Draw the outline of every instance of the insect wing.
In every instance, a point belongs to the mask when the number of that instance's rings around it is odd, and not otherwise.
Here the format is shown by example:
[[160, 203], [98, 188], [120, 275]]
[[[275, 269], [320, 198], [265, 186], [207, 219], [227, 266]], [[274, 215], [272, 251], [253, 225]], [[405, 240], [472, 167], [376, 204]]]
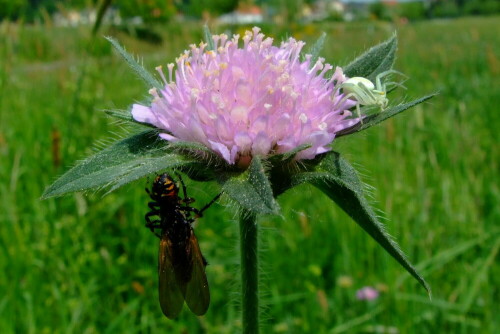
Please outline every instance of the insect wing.
[[159, 298], [161, 309], [165, 316], [171, 319], [176, 318], [179, 314], [182, 308], [184, 301], [184, 297], [177, 282], [172, 260], [172, 243], [168, 237], [165, 234], [160, 241], [158, 265], [159, 283]]
[[205, 271], [206, 263], [203, 257], [196, 237], [193, 230], [191, 230], [190, 239], [189, 237], [188, 247], [190, 247], [189, 253], [191, 258], [192, 264], [191, 279], [186, 283], [185, 290], [185, 301], [192, 312], [197, 315], [202, 315], [206, 313], [210, 302], [210, 296], [208, 283]]

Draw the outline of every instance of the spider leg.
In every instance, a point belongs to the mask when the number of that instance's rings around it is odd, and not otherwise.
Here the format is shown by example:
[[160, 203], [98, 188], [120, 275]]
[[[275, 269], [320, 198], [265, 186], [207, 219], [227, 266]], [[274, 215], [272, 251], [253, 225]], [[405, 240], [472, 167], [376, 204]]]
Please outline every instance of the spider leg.
[[357, 92], [358, 97], [358, 101], [363, 105], [370, 105], [372, 104], [373, 96], [371, 90], [362, 83], [359, 83], [358, 85], [359, 89]]
[[360, 120], [361, 124], [363, 123], [361, 117], [360, 107], [360, 103], [358, 99], [358, 95], [354, 93], [350, 93], [346, 95], [335, 104], [334, 109], [337, 109], [338, 107], [343, 105], [348, 99], [353, 98], [355, 99], [356, 103], [356, 112]]
[[[386, 91], [385, 86], [382, 86], [381, 79], [392, 74], [396, 74], [401, 76], [405, 80], [402, 82], [404, 82], [409, 78], [404, 73], [394, 70], [391, 69], [380, 73], [376, 76], [376, 86], [377, 90], [381, 90]], [[398, 87], [398, 84], [394, 82], [390, 82], [392, 84], [396, 84]]]
[[369, 105], [379, 105], [381, 108], [383, 110], [386, 103], [387, 99], [385, 96], [385, 91], [371, 90], [366, 87], [362, 87], [362, 92], [360, 92], [360, 98], [361, 96], [363, 101], [360, 103], [368, 106]]
[[[394, 90], [397, 87], [399, 87], [406, 90], [408, 88], [403, 85], [403, 83], [407, 81], [406, 80], [402, 82], [395, 82], [393, 81], [384, 83], [383, 85], [386, 92]], [[388, 86], [390, 86], [390, 89], [385, 88]]]
[[[349, 99], [352, 97], [356, 98], [356, 94], [352, 93], [349, 93], [343, 97], [335, 104], [334, 109], [336, 109], [341, 106]], [[358, 101], [357, 98], [356, 101]]]
[[332, 92], [330, 96], [333, 98], [335, 98], [335, 94], [342, 88], [342, 84], [338, 85], [336, 85], [336, 86]]
[[381, 78], [384, 76], [381, 76], [381, 74], [388, 75], [391, 73], [385, 73], [388, 71], [380, 73], [376, 77], [376, 83], [375, 83], [377, 91], [378, 90], [384, 90], [385, 92], [385, 86], [386, 85], [382, 86]]
[[379, 79], [379, 80], [382, 79], [382, 78], [392, 74], [396, 74], [401, 76], [405, 78], [409, 78], [405, 74], [399, 71], [392, 69], [388, 70], [387, 70], [380, 73], [376, 76], [376, 80]]
[[361, 116], [360, 104], [359, 101], [356, 105], [356, 110], [359, 120], [360, 118], [360, 123], [363, 124], [363, 120]]
[[359, 84], [359, 86], [360, 90], [358, 91], [359, 99], [359, 103], [363, 105], [368, 106], [378, 105], [382, 111], [385, 107], [387, 99], [385, 96], [385, 92], [378, 91], [376, 90], [372, 90], [365, 86], [361, 84]]
[[[371, 105], [375, 102], [373, 102], [374, 97], [370, 89], [364, 85], [360, 83], [357, 88], [359, 88], [356, 93], [356, 98], [358, 102], [359, 105], [363, 105], [368, 106], [366, 105]], [[358, 110], [359, 115], [357, 116], [361, 117], [360, 115], [360, 111]]]

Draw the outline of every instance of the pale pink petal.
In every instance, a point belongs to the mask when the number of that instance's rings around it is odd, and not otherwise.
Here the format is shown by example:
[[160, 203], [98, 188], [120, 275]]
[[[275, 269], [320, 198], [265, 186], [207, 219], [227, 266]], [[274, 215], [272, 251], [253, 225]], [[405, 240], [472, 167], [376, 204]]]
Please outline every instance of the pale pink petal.
[[256, 155], [266, 155], [269, 153], [272, 144], [266, 132], [259, 132], [255, 138], [254, 137], [252, 148], [252, 152]]
[[160, 132], [159, 137], [168, 141], [179, 141], [179, 139], [169, 134], [165, 133], [161, 133]]
[[209, 140], [209, 142], [211, 146], [212, 149], [220, 154], [228, 163], [233, 164], [234, 164], [234, 161], [231, 161], [231, 157], [230, 152], [227, 147], [223, 144], [218, 142], [214, 142]]
[[234, 140], [236, 144], [239, 148], [240, 152], [245, 153], [246, 153], [251, 150], [252, 144], [252, 138], [247, 134], [249, 133], [241, 132], [237, 132], [235, 136]]
[[158, 116], [157, 114], [152, 111], [150, 107], [148, 107], [138, 104], [134, 104], [132, 107], [131, 113], [133, 118], [138, 122], [144, 123], [148, 123], [157, 127], [162, 128], [163, 124], [159, 121]]

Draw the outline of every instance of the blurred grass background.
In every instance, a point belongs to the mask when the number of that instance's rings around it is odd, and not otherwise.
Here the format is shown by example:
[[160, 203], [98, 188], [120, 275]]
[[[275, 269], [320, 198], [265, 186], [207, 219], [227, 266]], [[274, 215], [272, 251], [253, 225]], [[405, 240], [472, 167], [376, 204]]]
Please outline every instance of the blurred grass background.
[[[500, 45], [498, 17], [432, 21], [398, 26], [387, 23], [331, 23], [285, 27], [263, 26], [264, 32], [280, 40], [289, 35], [312, 43], [324, 30], [329, 37], [322, 54], [332, 65], [344, 65], [369, 47], [387, 38], [397, 29], [400, 43], [396, 68], [412, 78], [405, 84], [409, 89], [394, 100], [410, 99], [439, 90], [439, 97], [365, 132], [337, 140], [333, 146], [357, 167], [364, 181], [373, 187], [372, 195], [375, 207], [385, 213], [387, 228], [434, 289], [431, 301], [422, 288], [347, 216], [315, 189], [303, 185], [279, 198], [284, 218], [266, 217], [261, 218], [264, 318], [264, 333], [496, 333], [500, 328], [498, 310], [500, 270], [498, 266], [500, 203], [499, 161]], [[0, 29], [0, 333], [236, 333], [240, 327], [237, 299], [237, 225], [233, 213], [224, 209], [224, 201], [210, 209], [196, 227], [201, 248], [210, 264], [207, 270], [213, 300], [207, 315], [199, 319], [185, 309], [178, 321], [166, 320], [159, 310], [156, 267], [158, 239], [143, 227], [147, 207], [146, 180], [141, 180], [107, 196], [75, 194], [69, 197], [39, 201], [44, 188], [71, 165], [129, 131], [104, 115], [102, 109], [124, 109], [147, 94], [147, 90], [102, 37], [92, 39], [87, 28], [54, 28], [47, 26], [23, 26], [4, 22]], [[201, 25], [165, 25], [163, 45], [141, 42], [116, 31], [109, 31], [130, 51], [142, 57], [147, 68], [170, 62], [191, 43], [201, 41]], [[217, 192], [217, 186], [190, 182], [188, 188], [200, 207]], [[364, 286], [375, 286], [382, 294], [375, 302], [357, 301], [355, 291]], [[244, 28], [228, 28], [228, 33], [242, 33]]]

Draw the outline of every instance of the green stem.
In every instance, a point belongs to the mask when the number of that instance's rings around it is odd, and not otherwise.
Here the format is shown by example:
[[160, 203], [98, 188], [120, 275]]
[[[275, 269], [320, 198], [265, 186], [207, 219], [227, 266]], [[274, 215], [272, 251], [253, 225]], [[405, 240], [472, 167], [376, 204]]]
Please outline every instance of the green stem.
[[259, 331], [259, 310], [258, 287], [258, 265], [257, 236], [258, 230], [256, 222], [256, 216], [244, 210], [240, 216], [240, 239], [241, 261], [242, 289], [242, 316], [243, 334], [257, 334]]

